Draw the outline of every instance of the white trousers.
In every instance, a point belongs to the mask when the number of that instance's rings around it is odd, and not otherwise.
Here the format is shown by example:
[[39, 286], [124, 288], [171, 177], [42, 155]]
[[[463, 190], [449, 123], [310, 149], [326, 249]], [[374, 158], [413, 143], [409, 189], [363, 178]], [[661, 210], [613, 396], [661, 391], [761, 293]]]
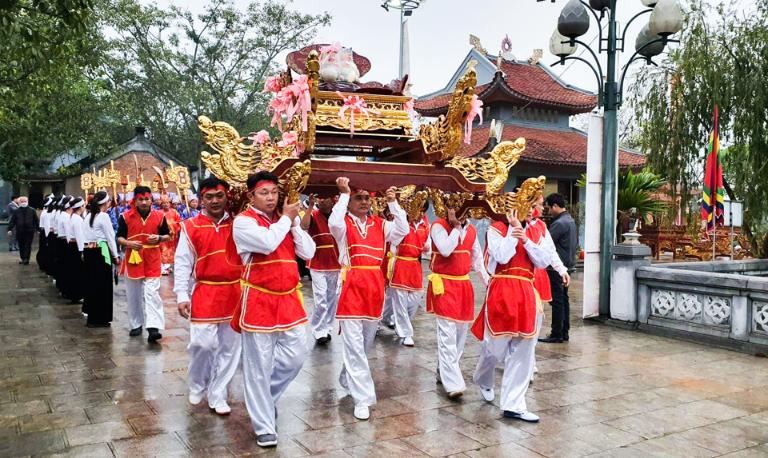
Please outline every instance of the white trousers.
[[387, 286], [385, 289], [385, 299], [383, 307], [382, 317], [381, 321], [386, 324], [392, 323], [394, 321], [393, 308], [393, 296], [394, 294], [393, 289]]
[[495, 370], [496, 363], [500, 361], [504, 363], [504, 369], [501, 388], [500, 406], [502, 410], [517, 412], [522, 412], [527, 410], [525, 399], [533, 369], [533, 355], [536, 342], [536, 338], [498, 337], [492, 337], [486, 328], [485, 337], [481, 346], [481, 352], [473, 379], [475, 383], [484, 389], [494, 388]]
[[363, 405], [370, 406], [377, 403], [375, 389], [367, 358], [367, 353], [372, 348], [378, 326], [378, 321], [358, 320], [341, 320], [340, 324], [343, 347], [343, 366], [339, 378], [340, 385], [349, 391], [356, 405]]
[[227, 388], [236, 371], [240, 361], [241, 351], [241, 337], [231, 328], [229, 322], [212, 324], [190, 323], [190, 341], [187, 350], [189, 356], [188, 375], [188, 384], [191, 393], [200, 394], [207, 391], [209, 407], [214, 408], [225, 405], [227, 400]]
[[305, 326], [299, 326], [287, 331], [266, 333], [242, 332], [242, 350], [246, 408], [256, 435], [269, 434], [277, 434], [275, 417], [277, 401], [299, 372], [308, 353]]
[[126, 277], [126, 296], [127, 300], [130, 325], [131, 329], [135, 329], [143, 326], [146, 328], [156, 328], [160, 330], [165, 329], [165, 319], [162, 301], [159, 294], [160, 282], [160, 278], [130, 279]]
[[415, 315], [418, 309], [419, 300], [421, 296], [421, 291], [411, 291], [394, 288], [389, 288], [392, 292], [392, 309], [396, 332], [398, 336], [402, 338], [409, 337], [413, 337], [414, 333], [411, 320]]
[[539, 335], [542, 327], [545, 315], [543, 311], [537, 311], [536, 326], [536, 333], [533, 339], [534, 350], [531, 352], [532, 364], [533, 369], [536, 367], [536, 363], [535, 348], [537, 344]]
[[438, 317], [437, 318], [437, 334], [438, 368], [440, 379], [447, 393], [466, 390], [466, 385], [460, 367], [459, 363], [464, 350], [469, 326], [468, 323], [462, 323]]
[[339, 271], [320, 271], [310, 270], [312, 282], [312, 288], [314, 308], [310, 321], [313, 331], [313, 338], [318, 339], [332, 333], [333, 329], [333, 324], [336, 312], [340, 292], [339, 275]]

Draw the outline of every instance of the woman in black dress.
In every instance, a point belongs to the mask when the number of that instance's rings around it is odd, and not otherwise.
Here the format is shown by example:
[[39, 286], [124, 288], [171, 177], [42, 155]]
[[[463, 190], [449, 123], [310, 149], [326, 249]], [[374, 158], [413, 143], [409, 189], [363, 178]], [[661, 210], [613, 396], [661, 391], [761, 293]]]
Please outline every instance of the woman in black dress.
[[85, 290], [84, 310], [87, 315], [87, 327], [108, 327], [113, 318], [113, 265], [117, 264], [118, 257], [114, 230], [107, 212], [110, 204], [110, 197], [105, 191], [99, 191], [94, 196], [89, 206], [90, 213], [86, 222], [86, 246], [84, 252], [85, 269], [88, 280]]

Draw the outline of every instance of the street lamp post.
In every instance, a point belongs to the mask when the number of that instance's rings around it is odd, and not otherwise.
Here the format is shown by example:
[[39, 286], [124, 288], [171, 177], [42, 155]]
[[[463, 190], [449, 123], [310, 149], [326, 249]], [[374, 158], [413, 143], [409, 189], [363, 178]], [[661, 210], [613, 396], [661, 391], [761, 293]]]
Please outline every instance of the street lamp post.
[[426, 0], [386, 0], [381, 5], [388, 13], [390, 9], [399, 10], [400, 14], [400, 32], [399, 55], [399, 63], [398, 74], [401, 79], [404, 75], [404, 39], [405, 25], [404, 18], [412, 15], [414, 10], [420, 7]]
[[[612, 249], [615, 239], [618, 156], [618, 110], [621, 105], [624, 80], [629, 65], [636, 60], [645, 59], [647, 63], [654, 64], [652, 57], [661, 53], [668, 42], [677, 42], [668, 38], [682, 29], [683, 15], [677, 0], [641, 0], [647, 8], [629, 19], [620, 38], [617, 34], [616, 0], [589, 0], [589, 4], [582, 0], [570, 0], [563, 9], [558, 20], [558, 26], [550, 42], [550, 51], [561, 59], [552, 65], [563, 64], [568, 60], [578, 60], [590, 66], [597, 77], [599, 102], [604, 107], [603, 160], [602, 217], [603, 221], [600, 245], [600, 271], [599, 310], [601, 315], [610, 317], [610, 292]], [[636, 41], [635, 52], [624, 67], [620, 80], [616, 79], [617, 53], [624, 51], [626, 33], [632, 22], [642, 15], [649, 13], [650, 17], [649, 23], [641, 32]], [[590, 23], [590, 13], [598, 24], [598, 53], [578, 39], [588, 31]], [[594, 65], [585, 59], [573, 55], [578, 44], [582, 46], [594, 57]], [[604, 76], [597, 53], [606, 54], [606, 71]], [[602, 21], [608, 17], [607, 37], [603, 37]]]

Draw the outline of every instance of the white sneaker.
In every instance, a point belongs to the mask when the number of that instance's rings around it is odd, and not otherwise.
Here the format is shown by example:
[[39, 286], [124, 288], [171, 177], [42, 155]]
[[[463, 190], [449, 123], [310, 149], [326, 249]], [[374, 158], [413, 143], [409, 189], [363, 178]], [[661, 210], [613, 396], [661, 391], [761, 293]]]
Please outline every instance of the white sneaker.
[[189, 403], [193, 405], [197, 405], [201, 403], [205, 396], [205, 394], [203, 393], [194, 393], [190, 392], [188, 399], [189, 399]]
[[361, 405], [356, 405], [354, 409], [354, 417], [360, 420], [368, 420], [370, 416], [369, 409], [367, 405], [359, 404]]
[[214, 408], [211, 409], [214, 410], [216, 414], [223, 416], [229, 415], [231, 413], [231, 409], [229, 405], [226, 403], [223, 404], [218, 406]]
[[412, 347], [416, 344], [415, 343], [412, 337], [405, 337], [404, 339], [403, 337], [402, 345], [410, 347]]
[[534, 374], [537, 374], [539, 371], [537, 366], [535, 364], [533, 371]]
[[488, 389], [480, 388], [481, 394], [484, 400], [488, 402], [492, 402], [495, 398], [495, 393], [493, 388]]
[[504, 410], [503, 413], [503, 417], [507, 418], [518, 419], [526, 422], [535, 423], [539, 422], [540, 418], [536, 415], [528, 411], [517, 412], [509, 411]]

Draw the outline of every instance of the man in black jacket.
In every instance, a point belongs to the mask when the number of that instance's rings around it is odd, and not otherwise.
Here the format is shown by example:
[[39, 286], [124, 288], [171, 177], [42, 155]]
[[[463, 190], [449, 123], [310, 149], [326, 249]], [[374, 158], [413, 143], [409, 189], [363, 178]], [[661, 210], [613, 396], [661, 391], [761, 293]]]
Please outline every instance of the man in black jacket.
[[[575, 253], [578, 242], [578, 237], [574, 220], [566, 209], [565, 199], [561, 194], [552, 193], [545, 200], [545, 210], [552, 218], [548, 228], [558, 255], [563, 264], [571, 271], [575, 264]], [[547, 271], [550, 278], [552, 298], [552, 317], [551, 332], [549, 337], [538, 339], [542, 342], [551, 343], [561, 343], [569, 340], [569, 319], [570, 307], [568, 295], [568, 286], [564, 285], [560, 275], [550, 266]]]
[[28, 265], [30, 257], [32, 244], [34, 236], [38, 229], [39, 223], [38, 217], [35, 209], [28, 206], [28, 200], [26, 196], [22, 196], [18, 198], [19, 208], [14, 212], [9, 222], [8, 229], [8, 234], [9, 238], [15, 231], [16, 238], [19, 246], [20, 259], [20, 264]]

